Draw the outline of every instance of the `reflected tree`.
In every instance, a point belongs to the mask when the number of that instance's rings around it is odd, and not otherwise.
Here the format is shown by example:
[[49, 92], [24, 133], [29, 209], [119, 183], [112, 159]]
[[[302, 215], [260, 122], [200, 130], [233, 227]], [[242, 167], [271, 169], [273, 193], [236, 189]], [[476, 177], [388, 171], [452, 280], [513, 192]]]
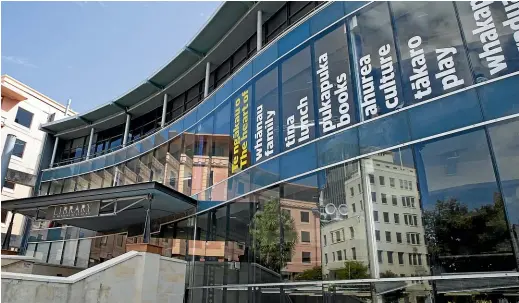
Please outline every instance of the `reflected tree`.
[[358, 261], [349, 260], [344, 263], [344, 268], [339, 269], [334, 271], [335, 273], [335, 278], [340, 280], [351, 279], [362, 279], [370, 277], [369, 272], [368, 266], [363, 263]]
[[[425, 232], [425, 236], [431, 256], [443, 258], [442, 265], [449, 268], [449, 271], [459, 271], [462, 267], [469, 266], [473, 256], [478, 254], [482, 255], [495, 254], [496, 257], [503, 253], [511, 253], [510, 237], [505, 218], [505, 212], [503, 200], [499, 193], [495, 193], [493, 204], [489, 204], [476, 208], [471, 209], [465, 204], [454, 198], [437, 201], [433, 210], [425, 210], [423, 216]], [[465, 261], [457, 260], [451, 257], [461, 257], [463, 256], [471, 257]]]
[[[297, 238], [294, 221], [288, 213], [280, 211], [280, 203], [279, 199], [273, 199], [263, 204], [263, 208], [255, 213], [249, 232], [254, 240], [253, 248], [259, 258], [262, 265], [279, 273], [292, 258]], [[284, 232], [281, 235], [281, 226]], [[281, 236], [283, 236], [283, 241], [281, 241]]]

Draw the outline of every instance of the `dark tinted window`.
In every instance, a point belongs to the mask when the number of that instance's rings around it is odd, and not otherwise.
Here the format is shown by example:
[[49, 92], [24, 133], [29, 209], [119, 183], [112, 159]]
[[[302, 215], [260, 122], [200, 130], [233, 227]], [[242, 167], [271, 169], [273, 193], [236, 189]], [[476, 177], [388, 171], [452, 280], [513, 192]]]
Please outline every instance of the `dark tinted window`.
[[18, 107], [17, 113], [15, 118], [15, 122], [19, 124], [28, 128], [32, 127], [31, 126], [32, 121], [33, 117], [33, 113], [30, 112], [20, 107]]
[[17, 139], [16, 138], [15, 144], [12, 155], [22, 158], [24, 154], [26, 144], [27, 143], [21, 140]]
[[[10, 181], [5, 180], [4, 184], [4, 188], [7, 188], [13, 190], [15, 189], [15, 183]], [[4, 220], [1, 221], [4, 222]]]

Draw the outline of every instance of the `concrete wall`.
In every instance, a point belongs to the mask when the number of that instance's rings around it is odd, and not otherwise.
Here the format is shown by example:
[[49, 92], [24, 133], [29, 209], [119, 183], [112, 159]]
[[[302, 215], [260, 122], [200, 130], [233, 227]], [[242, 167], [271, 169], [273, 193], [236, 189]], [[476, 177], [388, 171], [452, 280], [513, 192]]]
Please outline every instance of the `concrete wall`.
[[2, 302], [13, 303], [39, 302], [44, 303], [83, 303], [144, 302], [148, 303], [157, 302], [183, 302], [185, 286], [186, 261], [162, 257], [156, 254], [131, 251], [122, 255], [66, 278], [6, 272], [2, 272]]

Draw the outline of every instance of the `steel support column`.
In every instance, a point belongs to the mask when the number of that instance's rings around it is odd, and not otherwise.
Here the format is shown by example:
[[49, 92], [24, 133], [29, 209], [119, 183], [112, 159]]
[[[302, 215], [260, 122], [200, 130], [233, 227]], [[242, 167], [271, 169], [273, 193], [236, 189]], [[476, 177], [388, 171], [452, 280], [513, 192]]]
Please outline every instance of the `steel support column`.
[[86, 160], [88, 160], [90, 156], [93, 140], [94, 132], [94, 128], [92, 127], [90, 131], [90, 133], [88, 145], [87, 149]]
[[168, 98], [168, 94], [165, 93], [163, 97], [163, 105], [161, 121], [160, 127], [163, 128], [165, 125], [166, 120], [167, 106]]
[[1, 170], [1, 182], [2, 190], [5, 183], [5, 179], [7, 174], [8, 167], [10, 162], [10, 159], [14, 149], [16, 142], [16, 136], [12, 134], [8, 134], [5, 141], [4, 146], [2, 153], [1, 164], [2, 165]]
[[262, 30], [263, 18], [263, 14], [261, 10], [260, 9], [257, 13], [257, 51], [259, 52], [262, 48], [262, 36], [263, 38]]
[[9, 249], [10, 242], [10, 238], [12, 233], [12, 229], [15, 215], [15, 213], [13, 210], [11, 217], [11, 219], [2, 244], [2, 250], [6, 250]]
[[212, 63], [208, 62], [206, 64], [205, 76], [204, 91], [204, 98], [206, 98], [209, 94], [210, 72], [211, 64]]
[[123, 144], [122, 142], [123, 147], [126, 146], [129, 132], [130, 123], [131, 119], [131, 115], [127, 113], [126, 114], [126, 120], [124, 133], [123, 138]]

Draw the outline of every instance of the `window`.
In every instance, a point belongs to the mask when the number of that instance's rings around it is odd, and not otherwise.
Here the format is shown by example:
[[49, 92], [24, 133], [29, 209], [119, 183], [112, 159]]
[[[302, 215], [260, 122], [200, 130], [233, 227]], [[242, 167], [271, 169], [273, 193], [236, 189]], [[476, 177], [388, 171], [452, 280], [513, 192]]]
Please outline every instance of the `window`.
[[325, 264], [328, 264], [328, 256], [326, 252], [324, 256], [325, 256]]
[[411, 206], [411, 202], [409, 201], [411, 201], [410, 197], [406, 197], [406, 206], [409, 207]]
[[387, 256], [388, 264], [393, 264], [393, 252], [391, 251], [387, 251]]
[[336, 242], [340, 242], [341, 240], [341, 238], [340, 231], [337, 231], [335, 232]]
[[378, 259], [378, 261], [381, 265], [383, 262], [383, 252], [382, 250], [378, 250], [377, 253]]
[[395, 224], [399, 224], [399, 214], [395, 213], [394, 216], [394, 218]]
[[386, 242], [391, 242], [391, 233], [390, 231], [387, 231], [385, 232]]
[[417, 255], [418, 261], [418, 265], [422, 265], [422, 255], [420, 254]]
[[405, 225], [409, 225], [408, 219], [408, 215], [406, 214], [404, 214], [404, 221]]
[[376, 192], [371, 192], [372, 200], [372, 202], [376, 202]]
[[355, 203], [352, 203], [352, 212], [355, 213], [356, 213], [356, 207]]
[[362, 192], [361, 186], [362, 185], [358, 184], [358, 189], [360, 195]]
[[404, 265], [404, 253], [402, 252], [398, 252], [398, 261], [400, 265]]
[[375, 184], [375, 178], [373, 174], [369, 174], [370, 185], [371, 184]]
[[380, 241], [380, 231], [379, 230], [375, 230], [375, 233], [376, 241]]
[[401, 197], [402, 205], [404, 207], [406, 207], [406, 202], [405, 197]]
[[326, 235], [323, 235], [323, 238], [324, 246], [328, 245], [327, 244], [327, 239]]
[[402, 234], [400, 232], [396, 232], [396, 235], [397, 243], [402, 243]]
[[290, 209], [282, 209], [282, 212], [289, 217], [291, 216], [291, 212]]
[[409, 190], [413, 190], [412, 181], [410, 181], [408, 182], [409, 188]]
[[301, 231], [301, 242], [304, 243], [310, 243], [310, 232], [305, 231]]
[[7, 180], [5, 180], [4, 184], [4, 188], [11, 189], [9, 190], [14, 190], [15, 188], [15, 183]]
[[408, 184], [407, 180], [404, 180], [404, 189], [408, 190]]
[[301, 211], [300, 215], [301, 219], [301, 222], [309, 223], [309, 212]]
[[392, 204], [395, 206], [397, 206], [398, 202], [397, 200], [397, 196], [393, 195], [392, 196]]
[[356, 249], [354, 246], [352, 249], [352, 256], [353, 260], [357, 260]]
[[21, 140], [17, 139], [16, 139], [14, 147], [12, 153], [12, 155], [22, 158], [23, 157], [26, 144], [27, 143]]
[[352, 186], [350, 189], [350, 195], [353, 196], [354, 196], [354, 189]]
[[33, 117], [33, 113], [30, 112], [20, 107], [18, 107], [17, 113], [15, 119], [15, 123], [17, 123], [27, 128], [30, 128], [31, 126], [32, 121]]
[[400, 184], [400, 188], [403, 189], [404, 188], [403, 184], [403, 180], [399, 179]]
[[394, 188], [395, 186], [395, 179], [393, 178], [389, 178], [390, 182], [390, 187]]
[[348, 260], [347, 259], [346, 249], [343, 250], [344, 256], [344, 260]]
[[384, 186], [385, 184], [385, 180], [384, 176], [379, 176], [379, 182], [381, 186]]
[[378, 215], [378, 211], [373, 211], [373, 213], [374, 221], [377, 222], [379, 221]]
[[311, 263], [311, 253], [309, 252], [302, 252], [302, 262], [305, 263]]
[[383, 212], [383, 216], [385, 224], [386, 223], [390, 223], [389, 217], [389, 213], [387, 212]]
[[332, 252], [332, 260], [335, 261], [336, 261], [335, 252]]
[[387, 198], [386, 194], [382, 193], [381, 195], [381, 199], [383, 204], [387, 204]]
[[342, 261], [342, 250], [341, 252], [340, 250], [336, 252], [338, 261]]
[[354, 229], [353, 227], [349, 227], [351, 239], [354, 239], [355, 238], [355, 234]]
[[413, 261], [412, 256], [414, 254], [410, 253], [408, 254], [409, 264], [409, 265], [413, 265]]
[[[5, 223], [7, 219], [8, 211], [4, 209], [2, 209], [1, 212], [1, 223]], [[7, 182], [8, 181], [4, 182], [7, 183]]]
[[411, 205], [412, 208], [415, 208], [415, 198], [414, 197], [410, 197]]
[[411, 238], [409, 233], [407, 233], [406, 236], [407, 240], [407, 244], [411, 244]]
[[413, 217], [413, 220], [414, 226], [418, 226], [417, 217], [415, 214]]

